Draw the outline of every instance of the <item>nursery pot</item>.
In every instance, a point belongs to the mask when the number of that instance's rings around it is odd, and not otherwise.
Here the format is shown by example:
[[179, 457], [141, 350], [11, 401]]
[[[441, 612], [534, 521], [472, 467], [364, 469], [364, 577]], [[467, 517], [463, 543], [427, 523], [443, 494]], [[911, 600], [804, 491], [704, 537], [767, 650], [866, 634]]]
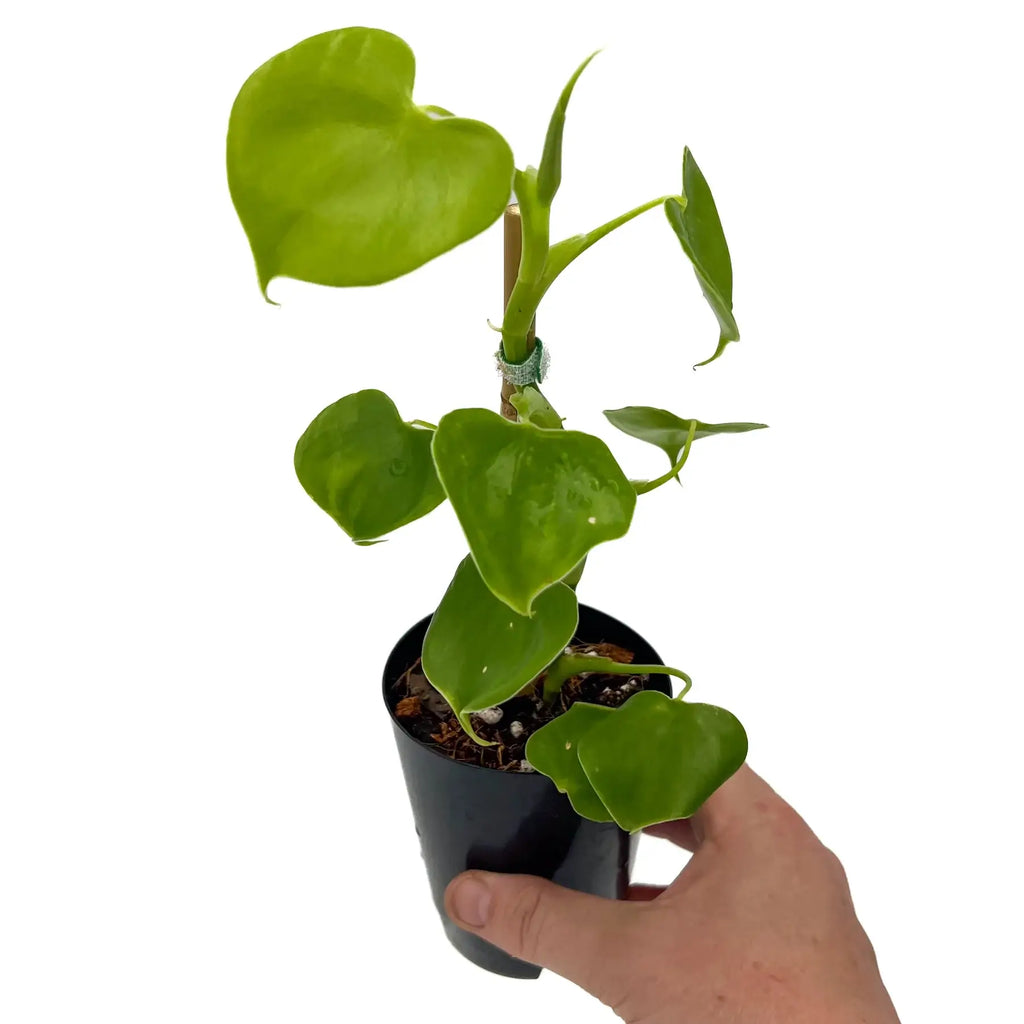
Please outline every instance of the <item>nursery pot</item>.
[[[450, 941], [468, 960], [494, 973], [515, 978], [537, 978], [541, 968], [512, 957], [471, 933], [459, 929], [444, 913], [443, 899], [446, 886], [458, 873], [472, 869], [541, 876], [569, 888], [608, 898], [625, 898], [638, 837], [622, 831], [613, 823], [597, 823], [581, 818], [548, 778], [538, 773], [507, 772], [457, 761], [411, 736], [391, 711], [387, 695], [400, 677], [419, 658], [430, 615], [411, 628], [397, 643], [387, 661], [383, 678], [385, 702], [392, 714], [394, 731], [433, 898]], [[580, 604], [577, 638], [585, 643], [612, 642], [632, 651], [637, 664], [661, 664], [661, 659], [643, 638], [615, 618]], [[663, 675], [653, 675], [646, 686], [672, 694], [668, 678]]]

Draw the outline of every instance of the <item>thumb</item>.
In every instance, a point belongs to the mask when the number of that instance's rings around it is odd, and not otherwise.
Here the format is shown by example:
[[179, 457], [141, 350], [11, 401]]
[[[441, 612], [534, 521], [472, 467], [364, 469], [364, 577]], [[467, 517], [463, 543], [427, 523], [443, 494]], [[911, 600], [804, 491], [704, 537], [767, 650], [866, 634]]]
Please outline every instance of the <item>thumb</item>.
[[477, 935], [515, 957], [554, 971], [606, 1002], [616, 1001], [623, 985], [628, 984], [629, 973], [625, 962], [634, 951], [636, 933], [628, 927], [645, 905], [601, 898], [571, 890], [534, 876], [471, 871], [458, 876], [449, 884], [445, 896], [445, 911], [458, 926]]

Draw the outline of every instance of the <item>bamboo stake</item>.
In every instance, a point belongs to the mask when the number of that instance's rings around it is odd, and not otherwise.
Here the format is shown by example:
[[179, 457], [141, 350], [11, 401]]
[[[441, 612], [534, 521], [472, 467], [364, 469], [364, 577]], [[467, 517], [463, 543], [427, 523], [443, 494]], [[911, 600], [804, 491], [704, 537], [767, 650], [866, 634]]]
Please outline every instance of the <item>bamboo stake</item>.
[[[507, 306], [518, 275], [522, 254], [522, 228], [520, 212], [518, 204], [514, 203], [507, 207], [504, 216], [504, 292], [503, 311]], [[519, 416], [509, 400], [516, 387], [507, 381], [503, 381], [501, 393], [501, 416], [515, 423]], [[530, 328], [527, 338], [528, 353], [532, 352], [534, 345], [536, 322], [535, 319]]]

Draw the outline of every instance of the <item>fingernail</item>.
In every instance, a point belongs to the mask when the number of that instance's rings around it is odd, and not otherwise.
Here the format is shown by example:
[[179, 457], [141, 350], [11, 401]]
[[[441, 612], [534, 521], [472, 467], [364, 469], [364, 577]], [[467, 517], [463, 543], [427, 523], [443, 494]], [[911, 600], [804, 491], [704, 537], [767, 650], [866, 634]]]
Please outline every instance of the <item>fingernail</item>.
[[450, 901], [453, 916], [458, 924], [473, 928], [479, 928], [485, 925], [490, 913], [492, 899], [490, 891], [485, 884], [470, 876], [458, 882], [453, 888]]

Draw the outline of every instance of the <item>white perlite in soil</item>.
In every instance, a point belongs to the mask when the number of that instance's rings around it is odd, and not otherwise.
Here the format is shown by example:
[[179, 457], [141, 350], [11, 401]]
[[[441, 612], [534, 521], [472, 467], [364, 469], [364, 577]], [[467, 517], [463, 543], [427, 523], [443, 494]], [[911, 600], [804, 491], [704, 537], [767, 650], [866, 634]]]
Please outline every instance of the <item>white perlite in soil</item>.
[[495, 725], [503, 718], [503, 710], [498, 707], [491, 707], [476, 713], [480, 720], [489, 725]]

